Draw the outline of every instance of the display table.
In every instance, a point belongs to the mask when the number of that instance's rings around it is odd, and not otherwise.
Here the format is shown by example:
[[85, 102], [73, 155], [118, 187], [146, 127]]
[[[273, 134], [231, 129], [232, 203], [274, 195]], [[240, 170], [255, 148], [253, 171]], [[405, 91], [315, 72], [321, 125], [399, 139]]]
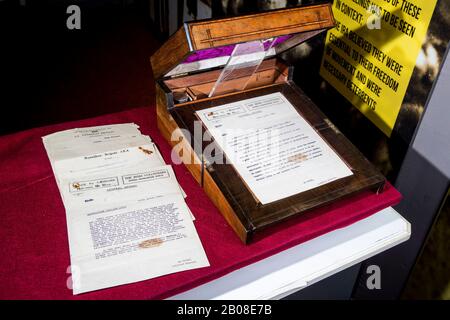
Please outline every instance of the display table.
[[[148, 107], [86, 120], [33, 129], [15, 134], [0, 137], [0, 233], [2, 241], [0, 248], [0, 299], [158, 299], [167, 298], [210, 282], [238, 270], [279, 253], [294, 257], [298, 251], [300, 259], [305, 252], [299, 244], [305, 243], [306, 248], [311, 245], [305, 242], [323, 235], [333, 244], [338, 237], [328, 233], [335, 230], [342, 236], [349, 235], [346, 228], [364, 219], [388, 207], [399, 203], [401, 196], [389, 183], [381, 194], [366, 192], [300, 216], [269, 230], [249, 246], [244, 246], [183, 165], [173, 166], [178, 179], [187, 194], [187, 202], [196, 219], [195, 226], [210, 262], [210, 267], [182, 272], [136, 283], [74, 296], [67, 286], [70, 264], [65, 212], [51, 168], [41, 140], [42, 136], [61, 130], [78, 127], [133, 122], [141, 126], [142, 133], [150, 135], [158, 146], [167, 163], [171, 163], [170, 159], [171, 149], [156, 129], [155, 108]], [[319, 271], [327, 266], [317, 260], [312, 268]], [[365, 258], [361, 256], [352, 262], [344, 262], [340, 268]], [[292, 248], [294, 255], [282, 251]], [[336, 272], [338, 268], [317, 278]], [[360, 229], [366, 235], [370, 230]], [[320, 250], [314, 246], [307, 250]], [[377, 251], [366, 248], [373, 254]], [[299, 287], [298, 283], [293, 285], [294, 289]], [[310, 278], [300, 279], [309, 282]]]

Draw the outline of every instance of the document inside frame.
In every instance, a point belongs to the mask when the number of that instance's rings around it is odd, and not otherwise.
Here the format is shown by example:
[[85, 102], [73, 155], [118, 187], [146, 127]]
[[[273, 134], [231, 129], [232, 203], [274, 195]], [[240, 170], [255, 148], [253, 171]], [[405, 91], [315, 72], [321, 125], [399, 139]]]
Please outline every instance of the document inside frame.
[[324, 185], [333, 181], [353, 175], [350, 168], [307, 121], [297, 111], [281, 92], [271, 94], [257, 97], [215, 107], [196, 111], [197, 115], [206, 127], [218, 145], [224, 152], [228, 160], [232, 164], [252, 193], [258, 200], [263, 205]]

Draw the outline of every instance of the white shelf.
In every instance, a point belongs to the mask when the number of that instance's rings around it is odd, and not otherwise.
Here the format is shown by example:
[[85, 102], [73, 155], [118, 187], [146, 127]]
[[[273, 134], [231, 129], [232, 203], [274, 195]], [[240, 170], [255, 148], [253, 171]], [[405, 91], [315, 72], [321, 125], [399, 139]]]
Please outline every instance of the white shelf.
[[345, 228], [339, 229], [289, 249], [253, 264], [242, 268], [220, 278], [170, 298], [191, 300], [200, 299], [234, 299], [238, 300], [255, 299], [279, 299], [330, 276], [409, 239], [411, 232], [409, 223], [392, 208], [388, 208], [362, 220], [357, 222]]

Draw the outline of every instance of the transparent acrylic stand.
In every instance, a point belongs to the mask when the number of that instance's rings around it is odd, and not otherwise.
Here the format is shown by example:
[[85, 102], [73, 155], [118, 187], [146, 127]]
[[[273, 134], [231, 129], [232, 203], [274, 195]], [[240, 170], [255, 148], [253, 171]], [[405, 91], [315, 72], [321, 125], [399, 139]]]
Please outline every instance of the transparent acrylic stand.
[[[229, 91], [231, 81], [233, 81], [233, 85], [234, 91], [240, 91], [245, 89], [253, 74], [256, 73], [260, 65], [270, 51], [277, 38], [272, 38], [265, 40], [260, 40], [237, 44], [229, 58], [227, 63], [209, 94], [209, 97], [217, 96], [225, 92]], [[234, 81], [239, 79], [245, 79], [242, 81]]]

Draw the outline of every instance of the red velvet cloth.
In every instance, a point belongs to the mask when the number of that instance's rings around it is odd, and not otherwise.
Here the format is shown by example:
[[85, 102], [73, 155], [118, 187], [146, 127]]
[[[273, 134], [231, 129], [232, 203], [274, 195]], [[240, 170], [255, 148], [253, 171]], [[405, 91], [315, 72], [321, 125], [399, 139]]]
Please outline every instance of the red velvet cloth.
[[247, 246], [243, 245], [183, 165], [174, 166], [179, 182], [188, 195], [187, 202], [196, 218], [195, 225], [210, 262], [211, 267], [182, 272], [136, 283], [74, 296], [67, 286], [67, 269], [70, 263], [65, 213], [59, 193], [41, 138], [45, 135], [61, 130], [78, 127], [133, 122], [140, 125], [142, 133], [150, 135], [159, 147], [167, 163], [170, 163], [170, 147], [157, 131], [155, 108], [142, 108], [86, 120], [33, 129], [15, 134], [0, 137], [0, 299], [161, 299], [192, 288], [291, 247], [328, 232], [346, 226], [399, 202], [402, 196], [390, 185], [379, 195], [368, 192], [296, 218], [272, 230], [270, 234]]

